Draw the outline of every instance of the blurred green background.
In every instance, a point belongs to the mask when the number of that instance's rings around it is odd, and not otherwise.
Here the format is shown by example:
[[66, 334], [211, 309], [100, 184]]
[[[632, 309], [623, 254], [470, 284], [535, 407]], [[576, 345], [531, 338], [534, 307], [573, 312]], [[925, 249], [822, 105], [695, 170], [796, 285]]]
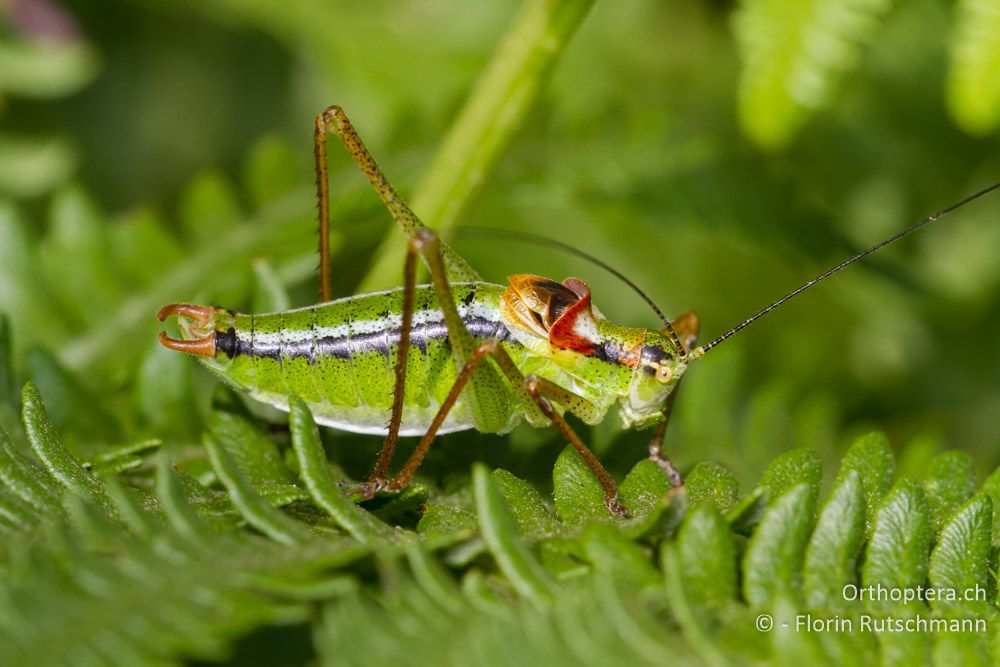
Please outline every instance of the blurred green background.
[[[109, 444], [150, 436], [193, 450], [215, 383], [192, 361], [157, 346], [155, 309], [170, 301], [210, 302], [247, 310], [313, 303], [316, 297], [311, 120], [326, 104], [341, 103], [400, 192], [411, 195], [518, 8], [498, 0], [355, 3], [330, 1], [9, 0], [0, 45], [0, 308], [12, 322], [17, 376], [38, 383], [67, 442], [85, 457]], [[884, 3], [747, 3], [639, 0], [595, 3], [508, 148], [460, 217], [461, 224], [537, 232], [575, 245], [624, 271], [672, 315], [693, 308], [701, 317], [705, 341], [807, 279], [894, 231], [1000, 178], [997, 133], [1000, 57], [995, 3], [916, 0], [889, 7]], [[885, 430], [902, 458], [902, 474], [919, 471], [936, 451], [955, 448], [970, 452], [982, 473], [1000, 464], [1000, 309], [1000, 196], [978, 202], [802, 296], [710, 354], [688, 373], [668, 439], [668, 450], [683, 470], [706, 458], [722, 461], [750, 485], [771, 457], [801, 445], [834, 462], [852, 436], [873, 428]], [[614, 321], [654, 327], [656, 319], [635, 295], [600, 269], [550, 250], [460, 236], [453, 245], [490, 281], [525, 272], [587, 278], [599, 308]], [[332, 146], [336, 293], [354, 293], [383, 234], [399, 234], [346, 156]], [[614, 416], [588, 436], [619, 473], [643, 455], [645, 434], [621, 434]], [[434, 464], [466, 472], [468, 459], [503, 460], [501, 439], [452, 436]], [[560, 448], [553, 437], [518, 431], [511, 446], [544, 463], [535, 477], [545, 478]], [[0, 415], [7, 429], [17, 429], [12, 406]]]

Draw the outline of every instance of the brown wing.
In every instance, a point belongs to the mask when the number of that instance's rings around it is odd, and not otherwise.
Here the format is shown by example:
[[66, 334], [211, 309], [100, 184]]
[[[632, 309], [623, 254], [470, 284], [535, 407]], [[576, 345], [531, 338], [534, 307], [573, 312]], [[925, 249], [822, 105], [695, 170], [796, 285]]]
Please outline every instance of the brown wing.
[[553, 346], [586, 354], [594, 353], [596, 329], [593, 322], [589, 287], [580, 279], [568, 278], [561, 284], [543, 277], [529, 274], [518, 274], [508, 278], [509, 286], [503, 295], [503, 307], [509, 320], [540, 337], [547, 338]]

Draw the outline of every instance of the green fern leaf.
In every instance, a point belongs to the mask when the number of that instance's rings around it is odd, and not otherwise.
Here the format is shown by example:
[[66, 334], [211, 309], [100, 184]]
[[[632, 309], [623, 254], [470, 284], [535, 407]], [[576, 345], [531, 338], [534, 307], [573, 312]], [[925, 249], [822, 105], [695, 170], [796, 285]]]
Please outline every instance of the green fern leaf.
[[751, 539], [743, 559], [743, 594], [748, 603], [756, 608], [765, 609], [770, 607], [780, 598], [796, 598], [801, 585], [800, 573], [808, 539], [814, 523], [815, 488], [806, 482], [792, 488], [774, 502], [765, 514]]
[[[147, 457], [155, 443], [141, 442], [116, 447], [83, 466], [62, 447], [33, 387], [25, 388], [25, 429], [45, 467], [36, 466], [0, 434], [0, 534], [9, 536], [5, 578], [0, 578], [0, 662], [15, 663], [33, 655], [44, 663], [64, 664], [66, 656], [144, 663], [226, 658], [237, 638], [272, 623], [310, 623], [306, 603], [322, 601], [325, 612], [312, 628], [320, 657], [343, 665], [368, 660], [404, 663], [433, 655], [469, 660], [496, 661], [502, 647], [513, 647], [518, 661], [601, 664], [624, 658], [635, 664], [659, 664], [666, 652], [720, 665], [749, 655], [761, 660], [855, 664], [922, 660], [931, 653], [938, 659], [980, 660], [990, 644], [979, 631], [951, 635], [839, 633], [825, 640], [791, 629], [804, 614], [859, 621], [862, 615], [992, 622], [999, 616], [992, 600], [863, 600], [844, 592], [858, 585], [911, 591], [927, 582], [941, 590], [991, 589], [992, 486], [957, 507], [969, 488], [967, 461], [954, 453], [941, 456], [923, 486], [904, 479], [878, 502], [866, 549], [868, 499], [880, 497], [894, 469], [884, 436], [858, 438], [845, 457], [833, 489], [816, 519], [819, 461], [809, 450], [792, 450], [771, 463], [761, 482], [739, 507], [757, 507], [758, 519], [741, 525], [750, 537], [739, 559], [737, 526], [725, 520], [714, 500], [734, 494], [731, 473], [718, 466], [703, 466], [704, 489], [671, 490], [653, 462], [641, 461], [623, 482], [621, 496], [637, 508], [650, 506], [646, 518], [624, 519], [568, 512], [559, 522], [538, 492], [510, 473], [474, 466], [471, 506], [461, 493], [434, 506], [467, 513], [460, 530], [396, 532], [344, 497], [327, 462], [309, 408], [294, 398], [290, 426], [299, 473], [289, 468], [273, 440], [236, 414], [219, 412], [204, 439], [214, 473], [205, 483], [223, 482], [227, 496], [169, 468], [162, 451], [150, 494], [123, 479], [98, 479], [90, 470]], [[557, 507], [577, 493], [604, 508], [599, 483], [573, 450], [565, 451], [555, 473]], [[268, 480], [309, 491], [281, 510], [260, 493]], [[674, 539], [670, 528], [635, 527], [669, 509], [681, 523]], [[755, 616], [763, 609], [785, 626], [769, 635], [754, 629]], [[940, 537], [931, 551], [935, 510], [942, 519]], [[380, 584], [368, 584], [373, 553]], [[396, 502], [404, 506], [427, 493], [420, 490]], [[21, 613], [43, 628], [25, 627]], [[377, 639], [363, 628], [378, 627]]]
[[881, 19], [891, 6], [889, 0], [805, 0], [790, 3], [779, 0], [747, 0], [735, 14], [733, 23], [742, 62], [742, 70], [739, 91], [739, 119], [744, 132], [761, 147], [775, 149], [786, 145], [809, 116], [825, 106], [833, 96], [839, 78], [857, 65], [863, 47], [875, 36]]
[[813, 609], [835, 610], [844, 606], [843, 589], [845, 585], [856, 583], [857, 564], [865, 538], [865, 511], [862, 489], [861, 477], [857, 471], [852, 471], [834, 487], [820, 514], [806, 552], [803, 570], [803, 589], [806, 605]]
[[1000, 4], [992, 0], [961, 0], [957, 5], [950, 52], [950, 64], [947, 83], [946, 98], [951, 115], [962, 129], [972, 135], [985, 135], [995, 129], [1000, 119]]

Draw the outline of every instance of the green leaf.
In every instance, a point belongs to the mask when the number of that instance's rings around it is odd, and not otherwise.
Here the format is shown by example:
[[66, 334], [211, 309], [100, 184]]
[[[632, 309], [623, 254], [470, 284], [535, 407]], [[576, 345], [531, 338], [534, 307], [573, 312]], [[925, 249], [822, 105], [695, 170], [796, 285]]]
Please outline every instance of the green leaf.
[[32, 382], [46, 396], [53, 407], [50, 417], [55, 425], [71, 435], [70, 443], [74, 445], [84, 441], [113, 441], [121, 438], [121, 428], [116, 417], [103, 407], [95, 392], [85, 386], [53, 357], [41, 349], [34, 348], [28, 351], [26, 362], [27, 373]]
[[293, 446], [299, 461], [300, 473], [314, 501], [328, 513], [350, 535], [362, 542], [368, 542], [391, 537], [393, 533], [392, 529], [353, 503], [337, 487], [321, 444], [319, 432], [309, 408], [300, 398], [293, 396], [290, 400], [290, 424]]
[[256, 142], [246, 163], [244, 177], [246, 190], [252, 196], [255, 206], [262, 206], [279, 199], [297, 189], [304, 179], [301, 168], [302, 164], [298, 158], [299, 151], [295, 150], [284, 140], [275, 136], [266, 136]]
[[72, 143], [61, 137], [26, 138], [22, 137], [0, 136], [0, 193], [17, 198], [38, 197], [64, 184], [75, 173], [80, 158]]
[[[932, 530], [929, 507], [921, 488], [913, 480], [905, 479], [899, 482], [884, 500], [877, 514], [862, 569], [862, 585], [865, 591], [886, 591], [885, 596], [869, 595], [866, 604], [868, 610], [880, 616], [892, 616], [898, 618], [913, 618], [924, 609], [922, 602], [914, 600], [908, 602], [892, 600], [891, 594], [898, 596], [905, 591], [914, 591], [926, 581]], [[904, 634], [885, 633], [878, 636], [882, 652], [886, 659], [898, 664], [914, 664], [924, 661], [930, 645], [929, 637], [923, 632], [909, 632]]]
[[609, 513], [605, 504], [605, 494], [600, 482], [586, 463], [571, 445], [567, 445], [558, 457], [553, 470], [553, 477], [555, 504], [558, 515], [563, 522], [570, 525], [578, 525], [591, 521], [609, 521]]
[[179, 206], [181, 224], [185, 232], [198, 246], [225, 235], [227, 231], [236, 227], [244, 221], [244, 216], [238, 204], [238, 200], [230, 183], [219, 170], [209, 170], [201, 173], [190, 183], [184, 192]]
[[642, 459], [628, 473], [618, 489], [619, 500], [629, 510], [629, 519], [643, 525], [655, 520], [666, 505], [665, 498], [674, 488], [656, 462], [648, 459]]
[[487, 468], [481, 464], [473, 466], [473, 485], [480, 528], [484, 539], [497, 564], [516, 591], [537, 604], [542, 604], [550, 600], [554, 592], [554, 586], [547, 574], [527, 550], [516, 530], [516, 524]]
[[249, 524], [274, 540], [290, 546], [306, 544], [312, 539], [311, 532], [302, 525], [273, 507], [259, 494], [254, 489], [226, 448], [213, 436], [206, 434], [204, 438], [204, 444], [216, 473], [228, 491], [233, 504]]
[[49, 306], [40, 306], [40, 303], [51, 304], [52, 297], [39, 271], [40, 263], [37, 243], [28, 231], [28, 227], [19, 210], [9, 203], [0, 202], [0, 283], [5, 287], [0, 292], [0, 309], [8, 314], [17, 328], [20, 344], [24, 343], [29, 334], [33, 340], [41, 340], [52, 345], [58, 343], [70, 328], [69, 324], [58, 310]]
[[35, 98], [45, 98], [64, 95], [74, 92], [91, 81], [98, 71], [98, 59], [93, 47], [84, 41], [75, 39], [54, 41], [48, 40], [12, 39], [8, 37], [0, 43], [0, 91]]
[[745, 497], [734, 507], [730, 510], [726, 517], [735, 532], [749, 536], [759, 523], [767, 507], [767, 493], [765, 489], [759, 486]]
[[767, 490], [769, 498], [774, 499], [784, 495], [789, 489], [802, 483], [807, 483], [817, 494], [821, 475], [821, 463], [815, 452], [807, 449], [794, 449], [780, 456], [769, 465], [764, 474], [760, 486]]
[[694, 506], [703, 502], [712, 502], [723, 515], [735, 507], [739, 499], [739, 487], [735, 475], [725, 467], [712, 461], [698, 463], [685, 478], [685, 486], [690, 504]]
[[792, 488], [770, 505], [749, 543], [743, 559], [743, 594], [748, 604], [755, 608], [767, 608], [781, 597], [797, 599], [801, 581], [801, 568], [809, 537], [814, 524], [815, 502], [815, 489], [809, 482], [802, 482]]
[[803, 586], [804, 600], [808, 608], [819, 610], [835, 610], [844, 607], [843, 587], [857, 582], [857, 564], [866, 537], [865, 508], [861, 474], [856, 470], [851, 470], [837, 482], [821, 512], [806, 551], [803, 569]]
[[[879, 585], [891, 589], [914, 588], [923, 584], [927, 576], [927, 565], [932, 533], [929, 508], [924, 494], [917, 484], [911, 480], [902, 480], [890, 492], [881, 505], [875, 518], [874, 528], [866, 552], [862, 572], [862, 584], [867, 587]], [[891, 602], [875, 600], [868, 605], [873, 610], [892, 610], [898, 607]]]
[[150, 208], [144, 207], [130, 212], [111, 229], [111, 262], [130, 284], [143, 285], [161, 280], [183, 257], [183, 251], [174, 238], [166, 231], [168, 223]]
[[151, 338], [138, 369], [134, 398], [136, 409], [142, 420], [158, 433], [184, 433], [190, 431], [192, 426], [190, 417], [195, 411], [193, 400], [194, 392], [193, 373], [194, 367], [188, 356], [179, 354], [162, 346], [157, 340]]
[[542, 541], [537, 545], [540, 562], [551, 575], [559, 581], [567, 581], [578, 580], [589, 575], [591, 569], [588, 565], [579, 540], [574, 538], [553, 537]]
[[145, 539], [155, 539], [156, 535], [161, 532], [165, 523], [161, 515], [155, 515], [146, 508], [160, 507], [158, 501], [152, 496], [133, 487], [124, 485], [114, 478], [104, 478], [104, 483], [117, 514], [123, 522], [130, 529]]
[[975, 490], [975, 474], [971, 457], [965, 452], [952, 450], [939, 455], [934, 459], [923, 483], [924, 492], [930, 509], [933, 528], [936, 534], [956, 510], [970, 498]]
[[16, 377], [13, 365], [13, 339], [11, 325], [9, 318], [5, 313], [0, 312], [0, 405], [15, 406], [16, 388]]
[[429, 499], [430, 491], [426, 485], [418, 483], [411, 483], [399, 493], [385, 494], [377, 494], [375, 498], [364, 503], [364, 508], [376, 515], [382, 521], [389, 524], [407, 524], [419, 517], [422, 508]]
[[210, 527], [198, 514], [188, 502], [183, 490], [182, 484], [176, 473], [172, 470], [165, 455], [160, 455], [156, 475], [156, 494], [163, 508], [168, 519], [176, 531], [186, 539], [197, 544], [210, 544], [215, 537]]
[[98, 323], [116, 308], [124, 299], [121, 283], [108, 260], [111, 246], [106, 219], [89, 196], [78, 186], [59, 191], [52, 204], [50, 229], [42, 245], [41, 260], [50, 279], [50, 288], [58, 297], [65, 313], [89, 325]]
[[270, 313], [286, 311], [290, 309], [290, 299], [288, 294], [277, 275], [268, 263], [262, 260], [255, 260], [252, 264], [255, 279], [253, 292], [252, 313]]
[[729, 511], [727, 517], [736, 532], [749, 534], [761, 519], [767, 505], [796, 485], [805, 482], [813, 489], [814, 500], [818, 490], [821, 473], [821, 463], [815, 453], [806, 449], [794, 449], [783, 454], [769, 464], [758, 487]]
[[50, 515], [59, 513], [61, 490], [53, 478], [49, 476], [37, 465], [16, 449], [6, 432], [0, 427], [0, 479], [7, 490], [28, 503], [41, 513]]
[[4, 488], [0, 487], [0, 524], [5, 528], [24, 530], [29, 530], [38, 524], [41, 517], [40, 513], [27, 501]]
[[521, 532], [532, 537], [539, 537], [550, 534], [555, 531], [555, 523], [538, 491], [529, 484], [503, 469], [493, 470], [492, 478], [517, 522]]
[[467, 533], [471, 534], [477, 527], [476, 516], [473, 512], [464, 508], [434, 503], [430, 503], [424, 507], [424, 512], [417, 525], [418, 533], [430, 535], [446, 535]]
[[716, 505], [710, 502], [701, 502], [694, 505], [680, 528], [676, 543], [676, 553], [679, 569], [679, 575], [687, 597], [695, 609], [705, 608], [722, 609], [737, 598], [737, 565], [735, 548], [729, 526]]
[[449, 612], [457, 614], [463, 611], [464, 604], [458, 587], [453, 580], [438, 561], [416, 541], [408, 541], [405, 545], [404, 549], [416, 581], [428, 594], [434, 601]]
[[39, 390], [29, 381], [24, 387], [22, 394], [23, 409], [22, 416], [25, 431], [34, 453], [45, 467], [49, 474], [64, 486], [90, 499], [109, 512], [111, 507], [103, 484], [86, 470], [63, 445], [55, 428], [48, 416]]
[[987, 641], [982, 637], [969, 633], [949, 633], [936, 636], [933, 654], [933, 665], [960, 665], [964, 667], [988, 667], [996, 663], [990, 657]]
[[[729, 660], [725, 654], [724, 649], [711, 634], [703, 618], [705, 610], [697, 607], [698, 600], [689, 598], [689, 591], [683, 580], [683, 566], [676, 544], [665, 543], [661, 551], [661, 565], [665, 575], [666, 590], [672, 611], [683, 631], [684, 638], [701, 659], [702, 663], [714, 666], [723, 666], [729, 664]], [[741, 643], [739, 654], [744, 655], [748, 647], [747, 643]]]
[[104, 451], [97, 455], [89, 465], [94, 474], [100, 477], [110, 477], [116, 475], [118, 470], [130, 469], [141, 465], [144, 461], [140, 454], [144, 454], [150, 450], [160, 447], [162, 441], [155, 439], [145, 439], [120, 445]]
[[1000, 117], [1000, 8], [989, 0], [960, 0], [956, 5], [951, 38], [950, 59], [946, 91], [946, 100], [950, 113], [956, 122], [965, 132], [975, 135], [986, 135], [996, 128]]
[[580, 537], [585, 556], [596, 571], [610, 574], [616, 579], [629, 581], [638, 586], [654, 587], [660, 583], [660, 577], [651, 563], [650, 555], [647, 551], [624, 536], [616, 526], [598, 523], [590, 523], [585, 526]]
[[992, 533], [994, 545], [1000, 543], [1000, 467], [986, 478], [979, 493], [989, 496], [992, 502]]
[[838, 484], [854, 471], [860, 476], [866, 508], [866, 523], [870, 534], [873, 527], [873, 521], [881, 500], [891, 487], [895, 464], [888, 440], [885, 435], [879, 432], [872, 432], [856, 439], [843, 458], [837, 480]]
[[296, 484], [295, 474], [289, 469], [274, 442], [258, 428], [240, 415], [231, 412], [215, 410], [209, 418], [210, 431], [215, 441], [224, 447], [250, 481], [259, 489], [268, 486], [279, 486], [283, 487]]
[[[945, 525], [930, 557], [929, 576], [930, 588], [953, 592], [958, 599], [950, 600], [948, 595], [930, 602], [931, 608], [941, 612], [952, 612], [956, 618], [967, 617], [986, 618], [989, 607], [986, 597], [993, 574], [990, 569], [991, 528], [993, 507], [991, 499], [985, 495], [977, 495], [966, 503]], [[974, 592], [971, 599], [965, 599], [970, 592]]]
[[787, 144], [812, 113], [826, 106], [833, 97], [840, 77], [856, 67], [863, 47], [876, 35], [881, 19], [891, 6], [887, 0], [802, 0], [791, 5], [780, 0], [746, 0], [733, 17], [733, 26], [742, 63], [739, 91], [739, 118], [744, 132], [761, 147], [771, 149], [781, 148]]

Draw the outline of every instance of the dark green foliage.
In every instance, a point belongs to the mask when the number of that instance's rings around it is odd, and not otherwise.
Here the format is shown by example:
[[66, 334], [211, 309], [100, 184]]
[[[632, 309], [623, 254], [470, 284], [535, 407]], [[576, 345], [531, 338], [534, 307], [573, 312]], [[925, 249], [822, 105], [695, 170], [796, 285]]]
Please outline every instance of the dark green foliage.
[[876, 432], [859, 438], [849, 449], [844, 458], [837, 480], [840, 485], [851, 473], [856, 473], [861, 489], [865, 505], [864, 512], [865, 519], [869, 532], [872, 527], [876, 510], [882, 498], [891, 486], [895, 465], [888, 441], [884, 434]]
[[736, 504], [739, 494], [737, 481], [733, 473], [717, 463], [711, 462], [703, 462], [696, 465], [688, 475], [685, 481], [689, 499], [691, 503], [709, 502], [714, 503], [720, 512], [726, 513]]
[[935, 530], [939, 531], [947, 518], [951, 516], [975, 491], [975, 475], [971, 458], [963, 451], [949, 451], [938, 456], [932, 461], [930, 469], [925, 477], [923, 486], [928, 501]]
[[821, 511], [807, 548], [803, 570], [803, 587], [804, 599], [811, 608], [833, 610], [844, 606], [842, 591], [844, 586], [856, 582], [857, 563], [865, 540], [865, 507], [862, 494], [862, 476], [858, 471], [848, 470], [846, 475], [838, 481]]
[[[107, 453], [99, 463], [140, 459], [115, 478], [96, 476], [63, 446], [34, 386], [24, 387], [24, 429], [40, 467], [1, 431], [0, 531], [7, 535], [0, 562], [7, 575], [0, 587], [0, 663], [79, 664], [79, 660], [168, 663], [185, 658], [224, 659], [251, 631], [312, 625], [313, 648], [322, 661], [339, 664], [418, 664], [435, 654], [454, 662], [587, 664], [627, 659], [633, 664], [658, 664], [661, 660], [724, 662], [742, 655], [860, 663], [881, 653], [886, 661], [923, 660], [929, 653], [973, 659], [987, 655], [993, 635], [896, 633], [879, 637], [844, 632], [819, 643], [806, 633], [754, 631], [755, 614], [766, 610], [779, 623], [795, 624], [796, 614], [856, 619], [862, 614], [997, 621], [991, 559], [993, 501], [985, 491], [944, 512], [939, 530], [926, 492], [912, 480], [902, 480], [878, 503], [867, 543], [865, 489], [884, 486], [891, 461], [870, 464], [884, 441], [865, 435], [846, 455], [836, 482], [816, 514], [819, 469], [806, 450], [792, 451], [774, 462], [753, 496], [761, 509], [741, 557], [738, 536], [705, 490], [672, 490], [650, 460], [638, 463], [621, 487], [633, 515], [619, 520], [608, 515], [593, 474], [576, 468], [575, 452], [567, 448], [556, 467], [554, 504], [510, 472], [473, 466], [471, 505], [465, 489], [442, 495], [428, 507], [417, 531], [390, 527], [346, 499], [333, 466], [326, 462], [310, 413], [295, 399], [290, 425], [299, 474], [283, 462], [290, 445], [260, 433], [247, 417], [215, 411], [204, 439], [215, 481], [205, 486], [175, 471], [154, 443], [135, 443]], [[858, 585], [990, 592], [979, 599], [861, 600], [842, 591]], [[727, 471], [714, 465], [698, 475], [703, 480], [727, 480]], [[567, 516], [553, 512], [572, 500], [590, 509]], [[449, 511], [467, 517], [456, 525], [442, 519]], [[297, 495], [275, 494], [274, 485], [300, 490]]]
[[690, 599], [692, 607], [702, 613], [723, 608], [738, 597], [737, 582], [738, 568], [732, 535], [720, 512], [712, 504], [696, 504], [683, 523], [675, 544], [664, 546], [664, 557], [668, 549], [672, 549], [680, 570], [678, 575]]

